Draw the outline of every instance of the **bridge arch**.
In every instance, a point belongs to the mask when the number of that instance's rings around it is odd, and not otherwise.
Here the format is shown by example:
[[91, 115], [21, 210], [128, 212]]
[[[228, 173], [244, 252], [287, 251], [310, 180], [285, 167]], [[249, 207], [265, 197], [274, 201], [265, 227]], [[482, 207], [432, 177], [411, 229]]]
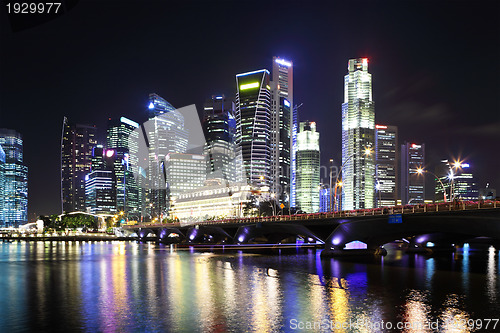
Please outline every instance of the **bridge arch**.
[[368, 218], [353, 218], [341, 220], [339, 224], [326, 240], [325, 245], [331, 248], [343, 249], [346, 244], [353, 241], [360, 241], [366, 243], [369, 248], [375, 248], [392, 241], [408, 237], [423, 235], [440, 235], [443, 239], [445, 235], [450, 239], [462, 239], [478, 237], [489, 237], [500, 241], [500, 218], [498, 210], [488, 215], [488, 212], [474, 211], [446, 212], [419, 214], [399, 214], [399, 218], [394, 222], [394, 217], [381, 215]]

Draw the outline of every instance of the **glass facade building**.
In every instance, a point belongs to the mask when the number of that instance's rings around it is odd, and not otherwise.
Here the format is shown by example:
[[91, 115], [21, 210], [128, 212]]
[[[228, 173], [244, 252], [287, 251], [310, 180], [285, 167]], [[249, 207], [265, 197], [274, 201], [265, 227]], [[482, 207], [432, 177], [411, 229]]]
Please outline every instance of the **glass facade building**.
[[318, 212], [320, 204], [320, 157], [319, 134], [316, 130], [316, 123], [307, 121], [305, 122], [300, 122], [297, 138], [298, 147], [297, 152], [297, 188], [296, 207], [301, 210], [308, 213]]
[[[273, 57], [272, 78], [270, 84], [272, 92], [272, 107], [273, 111], [272, 124], [272, 163], [271, 167], [272, 179], [272, 187], [271, 191], [275, 194], [277, 199], [287, 207], [290, 207], [290, 194], [295, 182], [295, 153], [292, 142], [293, 138], [294, 121], [293, 112], [293, 62], [277, 57]], [[297, 127], [295, 123], [295, 136]]]
[[271, 165], [273, 158], [272, 142], [273, 138], [272, 127], [272, 117], [270, 75], [269, 70], [259, 70], [255, 71], [236, 75], [237, 94], [236, 95], [236, 141], [238, 154], [241, 154], [243, 162], [243, 170], [246, 175], [248, 183], [252, 186], [270, 189], [273, 178]]
[[117, 191], [118, 189], [116, 177], [114, 170], [115, 163], [119, 158], [115, 150], [109, 149], [105, 149], [102, 145], [98, 145], [93, 148], [91, 162], [91, 172], [85, 176], [85, 186], [86, 208], [86, 212], [93, 214], [105, 213], [112, 214], [116, 213], [117, 209]]
[[85, 176], [91, 172], [92, 149], [97, 145], [96, 136], [96, 127], [71, 123], [64, 116], [63, 124], [61, 148], [61, 188], [62, 212], [86, 211], [85, 186]]
[[207, 177], [212, 179], [219, 178], [224, 180], [229, 183], [237, 181], [238, 177], [236, 171], [236, 147], [235, 143], [236, 127], [236, 121], [234, 117], [235, 110], [235, 106], [234, 102], [227, 99], [224, 95], [214, 96], [205, 102], [202, 123], [205, 139], [204, 153], [207, 157]]
[[377, 207], [393, 206], [397, 204], [399, 184], [399, 161], [398, 130], [396, 126], [376, 125], [375, 128], [375, 150], [376, 172], [376, 197], [375, 201]]
[[167, 189], [167, 172], [165, 166], [166, 158], [169, 153], [186, 153], [188, 146], [188, 131], [184, 126], [184, 116], [168, 102], [157, 94], [149, 94], [148, 108], [149, 120], [137, 129], [139, 144], [139, 155], [142, 159], [142, 151], [147, 151], [147, 156], [144, 156], [147, 163], [139, 160], [139, 166], [136, 177], [137, 182], [140, 188], [141, 209], [142, 215], [148, 215], [157, 217], [167, 215], [169, 207], [169, 199]]
[[[0, 146], [0, 198], [5, 198], [5, 185], [6, 187], [5, 180], [5, 153], [1, 145]], [[5, 221], [4, 214], [5, 216], [4, 209], [4, 199], [3, 199], [1, 200], [0, 201], [0, 226], [4, 226]]]
[[108, 123], [107, 136], [107, 148], [113, 150], [116, 154], [113, 166], [113, 170], [116, 183], [116, 209], [119, 211], [124, 211], [128, 213], [140, 213], [139, 192], [139, 188], [134, 177], [138, 170], [138, 157], [137, 153], [138, 149], [138, 132], [133, 130], [138, 128], [139, 124], [125, 117], [121, 117], [116, 119], [110, 119]]
[[0, 215], [1, 220], [0, 223], [5, 227], [18, 227], [19, 225], [27, 223], [28, 193], [28, 169], [23, 160], [23, 140], [21, 134], [14, 130], [2, 128], [0, 130], [0, 145], [3, 149], [0, 153], [0, 190], [2, 194], [1, 204], [2, 212]]
[[333, 192], [331, 197], [330, 192], [330, 187], [326, 185], [322, 185], [320, 191], [320, 196], [319, 194], [320, 202], [320, 206], [319, 211], [322, 212], [330, 212], [331, 210], [332, 205], [330, 201], [333, 196]]
[[417, 173], [417, 169], [425, 167], [425, 144], [419, 144], [406, 142], [401, 147], [401, 201], [402, 205], [411, 204], [423, 204], [425, 197], [425, 183], [424, 176]]
[[373, 155], [369, 156], [364, 153], [367, 148], [374, 149], [375, 121], [374, 103], [372, 96], [372, 78], [368, 70], [368, 59], [364, 58], [350, 59], [348, 63], [348, 73], [344, 78], [344, 102], [342, 106], [342, 162], [344, 166], [342, 170], [342, 209], [346, 210], [370, 208], [374, 208], [375, 178], [375, 165]]

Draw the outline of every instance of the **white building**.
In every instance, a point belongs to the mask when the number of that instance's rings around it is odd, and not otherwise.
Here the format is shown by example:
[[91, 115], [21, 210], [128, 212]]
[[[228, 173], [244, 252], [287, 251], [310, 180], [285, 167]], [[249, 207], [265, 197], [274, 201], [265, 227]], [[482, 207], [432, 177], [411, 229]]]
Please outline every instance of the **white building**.
[[236, 217], [240, 217], [244, 215], [245, 208], [251, 199], [251, 187], [245, 183], [238, 183], [230, 184], [220, 179], [213, 179], [206, 182], [205, 186], [179, 194], [172, 202], [172, 216], [179, 219], [183, 223], [191, 223], [213, 219], [219, 219]]

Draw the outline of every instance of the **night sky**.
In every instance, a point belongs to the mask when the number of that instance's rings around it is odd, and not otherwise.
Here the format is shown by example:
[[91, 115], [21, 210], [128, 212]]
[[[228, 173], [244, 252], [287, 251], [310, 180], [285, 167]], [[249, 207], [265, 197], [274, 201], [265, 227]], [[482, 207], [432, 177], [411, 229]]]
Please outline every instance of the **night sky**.
[[[263, 68], [271, 69], [272, 56], [276, 55], [294, 61], [294, 98], [296, 104], [304, 103], [300, 110], [300, 120], [316, 121], [321, 137], [322, 164], [327, 165], [329, 158], [341, 160], [341, 105], [343, 101], [343, 81], [349, 58], [368, 57], [372, 79], [377, 124], [398, 125], [400, 143], [406, 140], [426, 144], [426, 167], [433, 171], [440, 159], [462, 158], [469, 162], [482, 188], [488, 182], [500, 191], [500, 161], [498, 145], [500, 141], [500, 1], [419, 1], [237, 2], [215, 2], [81, 1], [65, 14], [43, 24], [24, 30], [10, 24], [3, 3], [0, 15], [1, 40], [0, 47], [0, 127], [15, 129], [23, 134], [25, 163], [29, 166], [29, 219], [34, 221], [35, 215], [60, 213], [60, 140], [63, 115], [76, 123], [94, 124], [100, 128], [104, 140], [107, 118], [122, 116], [141, 122], [146, 119], [146, 100], [150, 92], [156, 92], [177, 108], [195, 103], [200, 111], [204, 99], [221, 92], [231, 97], [235, 94], [235, 74]], [[428, 181], [427, 196], [432, 197], [432, 183]]]

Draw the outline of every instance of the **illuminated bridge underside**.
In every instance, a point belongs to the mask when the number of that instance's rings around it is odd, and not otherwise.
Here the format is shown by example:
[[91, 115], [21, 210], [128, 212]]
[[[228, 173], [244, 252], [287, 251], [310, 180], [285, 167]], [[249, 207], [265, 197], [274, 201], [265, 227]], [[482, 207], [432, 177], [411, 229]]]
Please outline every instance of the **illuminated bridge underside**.
[[459, 243], [465, 239], [480, 237], [488, 237], [500, 241], [500, 209], [492, 210], [462, 211], [440, 212], [420, 214], [403, 214], [401, 223], [389, 223], [389, 216], [376, 216], [363, 218], [359, 217], [341, 220], [339, 225], [329, 237], [325, 240], [326, 246], [343, 249], [344, 245], [353, 241], [360, 241], [367, 244], [367, 248], [376, 248], [391, 241], [414, 236], [426, 236], [416, 238], [418, 244], [437, 239], [445, 239]]
[[[346, 244], [356, 240], [365, 243], [369, 249], [375, 249], [386, 243], [414, 236], [417, 243], [421, 243], [437, 239], [445, 239], [451, 242], [459, 243], [463, 240], [478, 237], [487, 237], [500, 242], [500, 208], [459, 211], [451, 211], [390, 215], [362, 216], [305, 220], [241, 223], [203, 223], [196, 226], [135, 228], [128, 229], [137, 233], [139, 239], [145, 239], [148, 234], [155, 234], [159, 242], [186, 242], [194, 244], [213, 243], [223, 243], [244, 244], [257, 242], [278, 244], [286, 241], [288, 243], [296, 237], [302, 237], [306, 242], [319, 243], [324, 243], [326, 248], [333, 248], [342, 250]], [[170, 237], [173, 233], [177, 237]]]

